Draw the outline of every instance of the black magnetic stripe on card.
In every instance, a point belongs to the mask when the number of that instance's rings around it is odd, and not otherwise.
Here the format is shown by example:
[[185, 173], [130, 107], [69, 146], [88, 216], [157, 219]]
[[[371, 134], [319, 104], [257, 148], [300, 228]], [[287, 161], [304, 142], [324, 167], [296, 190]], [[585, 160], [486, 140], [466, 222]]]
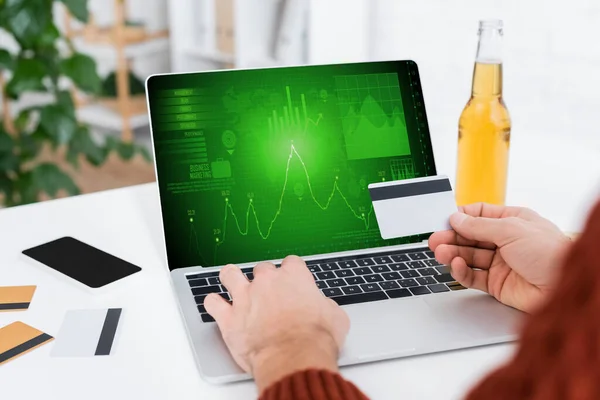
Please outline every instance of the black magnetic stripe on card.
[[28, 309], [30, 303], [9, 303], [7, 304], [0, 304], [0, 311], [5, 310], [13, 310]]
[[53, 339], [53, 337], [43, 332], [42, 334], [11, 349], [6, 351], [0, 355], [0, 364], [25, 352], [49, 340]]
[[111, 350], [118, 325], [122, 309], [109, 309], [107, 313], [96, 350], [95, 355], [98, 356], [106, 355], [110, 355]]
[[372, 201], [376, 201], [413, 196], [444, 192], [447, 192], [452, 190], [450, 183], [448, 179], [441, 179], [439, 180], [433, 180], [418, 182], [407, 184], [401, 184], [372, 188], [369, 189]]

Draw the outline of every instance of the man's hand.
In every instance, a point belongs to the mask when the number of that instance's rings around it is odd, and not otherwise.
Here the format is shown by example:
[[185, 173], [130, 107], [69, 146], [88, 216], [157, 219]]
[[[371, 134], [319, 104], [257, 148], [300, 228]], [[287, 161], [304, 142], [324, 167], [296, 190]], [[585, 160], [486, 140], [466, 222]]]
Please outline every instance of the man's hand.
[[570, 241], [556, 226], [529, 209], [513, 207], [505, 207], [479, 203], [461, 207], [460, 212], [451, 216], [450, 221], [453, 231], [436, 232], [429, 238], [429, 244], [439, 262], [450, 265], [452, 276], [465, 287], [473, 288], [487, 292], [503, 303], [526, 312], [533, 311], [553, 287], [564, 251]]
[[313, 277], [303, 260], [292, 255], [283, 260], [280, 269], [269, 263], [258, 264], [254, 269], [254, 280], [250, 283], [236, 266], [228, 265], [220, 271], [220, 280], [232, 296], [232, 305], [214, 293], [205, 298], [205, 308], [215, 319], [231, 354], [240, 367], [254, 376], [259, 392], [286, 375], [302, 369], [315, 368], [337, 371], [338, 354], [349, 330], [349, 319], [344, 311], [333, 301], [323, 296], [316, 286]]

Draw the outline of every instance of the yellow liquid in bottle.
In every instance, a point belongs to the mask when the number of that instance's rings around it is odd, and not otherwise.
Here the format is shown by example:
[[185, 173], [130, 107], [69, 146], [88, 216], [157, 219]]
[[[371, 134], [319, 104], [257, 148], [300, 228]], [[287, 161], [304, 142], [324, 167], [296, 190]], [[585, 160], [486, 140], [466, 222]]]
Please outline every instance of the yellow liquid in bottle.
[[508, 167], [508, 162], [511, 124], [508, 111], [502, 99], [502, 64], [496, 64], [476, 63], [474, 73], [472, 96], [461, 115], [459, 123], [458, 156], [457, 164], [456, 201], [458, 205], [464, 205], [479, 202], [503, 205], [505, 201]]

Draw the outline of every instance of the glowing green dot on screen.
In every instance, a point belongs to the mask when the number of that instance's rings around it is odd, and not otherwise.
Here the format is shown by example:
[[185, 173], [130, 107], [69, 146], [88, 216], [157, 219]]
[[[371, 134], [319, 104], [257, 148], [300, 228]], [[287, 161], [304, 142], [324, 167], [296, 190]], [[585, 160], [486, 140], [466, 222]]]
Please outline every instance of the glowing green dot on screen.
[[228, 202], [228, 198], [225, 198], [225, 201]]
[[190, 222], [193, 222], [193, 218], [190, 218]]
[[219, 238], [215, 238], [216, 242], [218, 243], [219, 242]]

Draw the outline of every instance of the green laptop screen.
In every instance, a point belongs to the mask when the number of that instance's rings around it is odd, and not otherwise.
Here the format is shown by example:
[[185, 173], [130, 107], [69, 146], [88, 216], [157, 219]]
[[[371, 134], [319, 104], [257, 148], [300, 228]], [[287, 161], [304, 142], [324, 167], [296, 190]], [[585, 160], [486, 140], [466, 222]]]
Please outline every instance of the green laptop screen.
[[418, 236], [385, 241], [381, 238], [367, 186], [374, 182], [428, 176], [436, 173], [417, 66], [413, 61], [400, 61], [228, 71], [154, 76], [148, 80], [148, 94], [169, 269], [193, 266], [209, 266], [277, 259], [293, 254], [302, 256], [393, 245], [423, 240]]

